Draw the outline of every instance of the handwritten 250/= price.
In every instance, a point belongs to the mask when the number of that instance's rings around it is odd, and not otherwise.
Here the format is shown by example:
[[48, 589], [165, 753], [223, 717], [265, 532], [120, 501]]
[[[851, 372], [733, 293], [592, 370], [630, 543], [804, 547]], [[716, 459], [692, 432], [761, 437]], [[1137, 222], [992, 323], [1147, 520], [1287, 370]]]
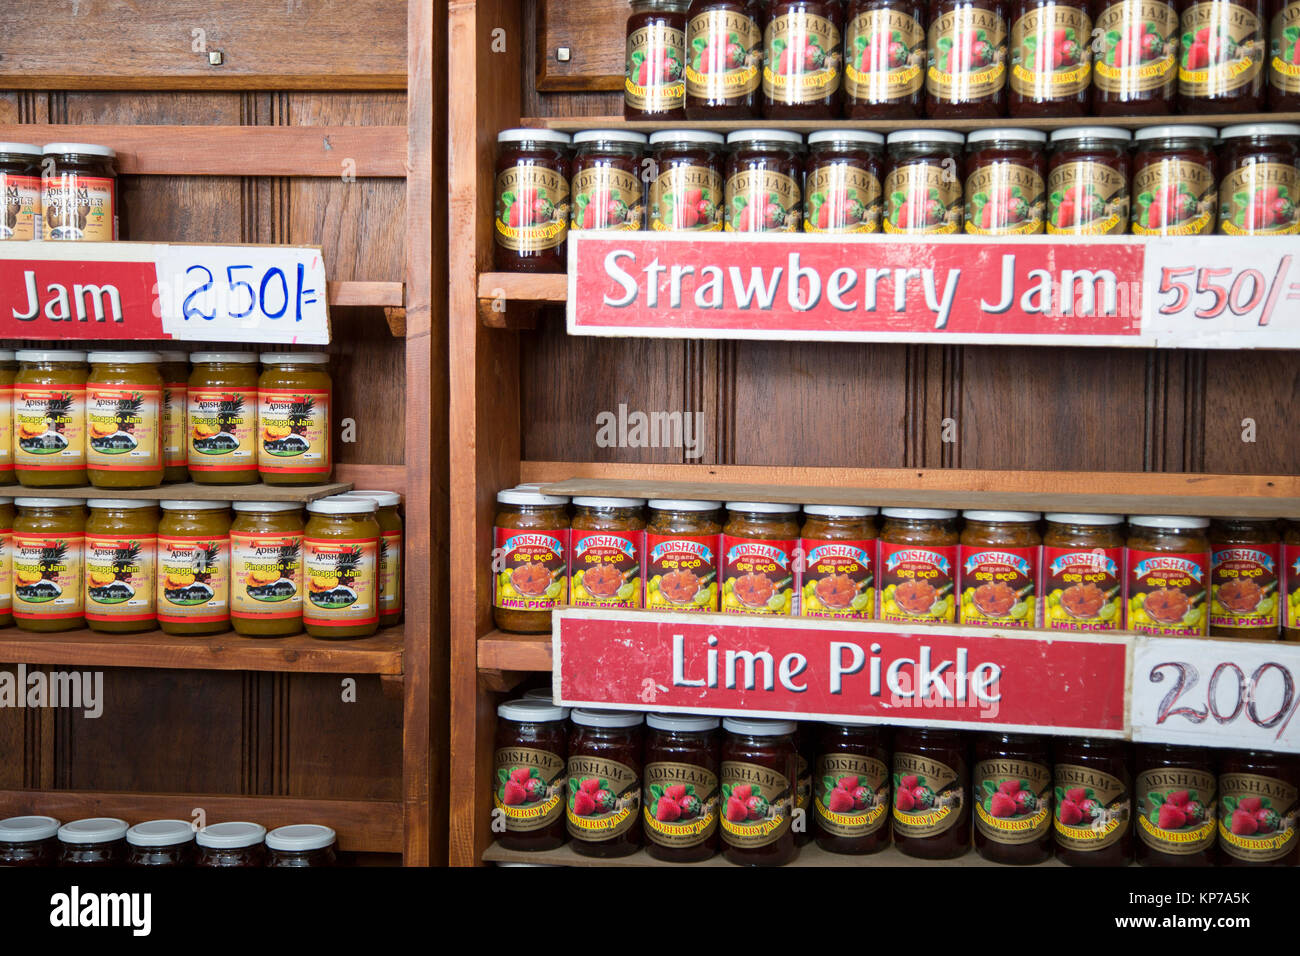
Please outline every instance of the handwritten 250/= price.
[[1258, 309], [1258, 326], [1268, 326], [1280, 299], [1300, 300], [1300, 281], [1288, 281], [1293, 255], [1282, 255], [1270, 279], [1258, 268], [1162, 267], [1158, 295], [1169, 297], [1158, 310], [1160, 315], [1178, 315], [1193, 307], [1192, 313], [1196, 318], [1210, 320], [1221, 318], [1226, 312], [1238, 317], [1250, 315]]
[[[1156, 724], [1163, 724], [1171, 718], [1180, 717], [1198, 726], [1211, 717], [1220, 725], [1232, 724], [1244, 713], [1249, 722], [1264, 730], [1277, 729], [1274, 740], [1281, 739], [1300, 703], [1295, 691], [1295, 680], [1290, 668], [1276, 662], [1266, 662], [1258, 666], [1248, 679], [1241, 667], [1231, 662], [1218, 662], [1204, 688], [1205, 707], [1175, 706], [1187, 694], [1187, 703], [1196, 705], [1202, 698], [1194, 692], [1200, 677], [1199, 669], [1187, 662], [1167, 661], [1153, 665], [1148, 678], [1152, 684], [1164, 682], [1166, 670], [1174, 675], [1174, 685], [1162, 699], [1157, 711]], [[1261, 683], [1274, 671], [1281, 684], [1281, 697], [1272, 713], [1261, 713], [1259, 700]], [[1220, 690], [1233, 701], [1231, 709], [1225, 709], [1220, 699]], [[1270, 707], [1277, 696], [1269, 693]]]

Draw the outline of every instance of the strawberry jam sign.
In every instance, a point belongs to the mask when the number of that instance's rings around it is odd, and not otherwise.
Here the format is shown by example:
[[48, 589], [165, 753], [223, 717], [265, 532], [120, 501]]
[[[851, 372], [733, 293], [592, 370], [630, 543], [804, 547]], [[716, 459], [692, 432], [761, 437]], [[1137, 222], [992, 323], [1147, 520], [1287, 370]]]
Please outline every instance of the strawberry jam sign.
[[0, 242], [0, 337], [16, 339], [169, 339], [195, 341], [231, 341], [294, 344], [329, 344], [329, 327], [324, 269], [320, 249], [307, 247], [166, 245], [139, 243], [106, 243]]
[[1080, 636], [941, 626], [906, 629], [893, 625], [694, 613], [672, 614], [567, 609], [553, 614], [554, 689], [560, 703], [667, 712], [730, 713], [867, 724], [878, 723], [1126, 737], [1125, 705], [1130, 641], [1120, 637]]

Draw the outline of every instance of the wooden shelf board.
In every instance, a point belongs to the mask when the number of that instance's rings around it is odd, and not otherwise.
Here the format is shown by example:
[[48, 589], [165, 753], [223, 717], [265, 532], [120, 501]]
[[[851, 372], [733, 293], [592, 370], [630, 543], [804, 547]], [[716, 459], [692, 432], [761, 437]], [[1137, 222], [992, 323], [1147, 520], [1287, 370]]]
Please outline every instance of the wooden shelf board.
[[261, 483], [238, 485], [211, 485], [188, 482], [166, 484], [158, 488], [144, 489], [110, 489], [87, 486], [64, 488], [25, 488], [21, 486], [12, 486], [2, 489], [4, 494], [19, 497], [75, 498], [81, 499], [100, 498], [156, 500], [258, 501], [312, 501], [351, 490], [355, 486], [349, 481], [335, 481], [324, 484], [301, 486], [266, 485]]
[[334, 467], [334, 476], [337, 481], [350, 484], [352, 488], [366, 490], [384, 490], [393, 491], [405, 496], [407, 488], [407, 470], [405, 465], [392, 465], [357, 463], [337, 463]]
[[552, 666], [551, 648], [552, 634], [513, 634], [498, 630], [493, 630], [479, 639], [477, 646], [478, 669], [498, 671], [550, 671]]
[[[728, 868], [737, 867], [720, 854], [707, 861], [687, 864], [669, 863], [653, 859], [644, 849], [628, 857], [606, 859], [583, 856], [573, 851], [571, 843], [554, 850], [526, 852], [505, 849], [494, 843], [483, 854], [483, 861], [489, 863], [527, 863], [557, 866], [596, 867], [653, 867]], [[814, 843], [801, 847], [797, 857], [788, 867], [998, 867], [1003, 865], [983, 859], [973, 850], [954, 860], [923, 860], [906, 856], [892, 846], [878, 853], [866, 855], [835, 854], [823, 850]], [[1053, 858], [1037, 866], [1060, 867], [1066, 865]]]
[[400, 282], [340, 281], [329, 281], [327, 285], [327, 296], [329, 304], [336, 307], [401, 307], [404, 302], [404, 284]]

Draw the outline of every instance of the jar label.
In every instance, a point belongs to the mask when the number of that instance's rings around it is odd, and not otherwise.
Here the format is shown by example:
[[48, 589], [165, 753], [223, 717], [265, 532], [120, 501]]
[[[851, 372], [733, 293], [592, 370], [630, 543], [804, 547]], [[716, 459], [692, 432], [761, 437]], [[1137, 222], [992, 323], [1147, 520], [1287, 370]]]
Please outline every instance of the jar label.
[[0, 240], [30, 241], [36, 238], [36, 220], [40, 203], [41, 181], [36, 177], [0, 172], [0, 195], [3, 199], [3, 214], [0, 218]]
[[504, 248], [526, 254], [556, 248], [565, 241], [569, 225], [569, 182], [564, 174], [540, 165], [526, 164], [507, 168], [498, 175], [496, 182], [496, 242]]
[[1235, 859], [1251, 863], [1267, 863], [1281, 859], [1293, 851], [1296, 838], [1296, 822], [1300, 807], [1297, 801], [1297, 788], [1283, 780], [1263, 775], [1244, 773], [1226, 773], [1220, 775], [1218, 782], [1222, 807], [1218, 822], [1219, 844], [1223, 851]]
[[771, 614], [791, 615], [793, 609], [794, 555], [797, 540], [759, 540], [723, 534], [721, 542], [723, 588], [722, 613]]
[[965, 790], [955, 770], [947, 765], [920, 755], [896, 752], [893, 758], [893, 830], [896, 835], [911, 838], [931, 837], [945, 832], [959, 823], [966, 798]]
[[879, 230], [882, 211], [882, 191], [879, 179], [869, 171], [846, 162], [831, 161], [817, 167], [810, 172], [806, 181], [806, 213], [802, 227], [808, 232], [851, 233], [873, 233]]
[[86, 403], [88, 437], [86, 454], [88, 467], [124, 472], [156, 471], [162, 468], [162, 453], [160, 423], [162, 392], [160, 388], [102, 384], [93, 382], [87, 384]]
[[158, 538], [158, 620], [186, 624], [223, 621], [228, 618], [230, 605], [230, 536], [221, 537], [160, 534]]
[[552, 752], [524, 747], [511, 747], [495, 750], [495, 766], [494, 807], [503, 814], [507, 832], [528, 832], [546, 828], [559, 820], [564, 807], [565, 781], [565, 760]]
[[889, 806], [890, 771], [887, 765], [879, 759], [847, 753], [820, 755], [817, 759], [816, 777], [819, 782], [814, 807], [818, 826], [826, 834], [838, 837], [859, 838], [868, 836], [880, 830], [886, 823]]
[[1027, 761], [1005, 758], [977, 762], [974, 768], [973, 787], [976, 795], [975, 810], [975, 826], [988, 840], [1005, 845], [1021, 845], [1036, 842], [1049, 833], [1052, 803], [1052, 773], [1047, 766]]
[[[1179, 43], [1179, 19], [1175, 6], [1166, 0], [1123, 0], [1107, 5], [1095, 22], [1095, 86], [1104, 92], [1118, 94], [1121, 100], [1167, 98], [1172, 96], [1177, 75], [1175, 69]], [[1138, 93], [1149, 93], [1161, 91], [1151, 97], [1138, 97]]]
[[1138, 774], [1135, 785], [1136, 797], [1137, 832], [1144, 844], [1161, 853], [1184, 856], [1206, 851], [1213, 847], [1216, 835], [1216, 781], [1213, 774], [1199, 769], [1169, 767], [1148, 770]]
[[960, 584], [962, 598], [960, 622], [966, 624], [995, 625], [1001, 628], [1032, 628], [1037, 626], [1037, 602], [1036, 587], [1038, 579], [1039, 547], [996, 547], [995, 549], [962, 544], [959, 548]]
[[379, 586], [379, 602], [381, 614], [385, 616], [399, 616], [402, 612], [404, 599], [402, 591], [404, 582], [403, 561], [403, 531], [384, 531], [380, 537]]
[[860, 13], [849, 21], [845, 30], [848, 60], [845, 66], [844, 85], [849, 98], [861, 102], [881, 104], [915, 96], [923, 86], [926, 54], [926, 34], [920, 23], [914, 18], [901, 11], [893, 9], [877, 9]]
[[792, 12], [772, 17], [765, 30], [764, 47], [763, 89], [766, 97], [779, 104], [795, 105], [822, 101], [833, 95], [839, 87], [841, 78], [841, 50], [839, 30], [829, 19], [804, 12]]
[[17, 384], [14, 393], [14, 411], [15, 467], [19, 470], [79, 470], [85, 467], [86, 390], [84, 386], [29, 385]]
[[599, 842], [611, 839], [627, 832], [638, 822], [641, 799], [641, 784], [636, 771], [626, 764], [603, 758], [571, 755], [568, 760], [567, 830], [573, 839], [586, 842]]
[[757, 90], [760, 84], [760, 65], [763, 59], [762, 34], [756, 21], [742, 12], [711, 10], [690, 18], [687, 30], [687, 60], [685, 74], [687, 95], [721, 106], [731, 100], [744, 99]]
[[1032, 168], [1008, 162], [993, 162], [975, 169], [967, 176], [965, 188], [965, 232], [978, 235], [1013, 235], [1042, 233], [1046, 190], [1042, 176]]
[[1128, 629], [1139, 633], [1162, 636], [1204, 637], [1207, 633], [1206, 599], [1209, 582], [1210, 553], [1177, 554], [1166, 552], [1152, 552], [1130, 549], [1127, 553], [1128, 570], [1127, 575]]
[[571, 229], [575, 231], [588, 230], [642, 230], [645, 217], [644, 189], [641, 181], [635, 174], [607, 165], [598, 165], [583, 169], [574, 176], [572, 185], [574, 200]]
[[976, 6], [965, 6], [940, 15], [931, 22], [928, 33], [927, 91], [939, 101], [964, 103], [996, 96], [1006, 84], [1007, 26], [1005, 19], [995, 10]]
[[1092, 161], [1075, 161], [1061, 164], [1051, 171], [1048, 178], [1048, 217], [1046, 227], [1048, 234], [1104, 235], [1125, 233], [1129, 219], [1128, 177], [1103, 163]]
[[716, 170], [705, 166], [677, 164], [665, 166], [651, 186], [650, 197], [650, 228], [657, 231], [721, 231], [724, 206], [723, 176]]
[[571, 533], [572, 550], [571, 573], [571, 605], [575, 607], [597, 607], [639, 609], [642, 605], [642, 570], [644, 531], [591, 531], [574, 529]]
[[162, 400], [162, 436], [164, 463], [166, 467], [188, 467], [187, 430], [188, 384], [183, 382], [164, 384]]
[[1182, 13], [1181, 26], [1182, 31], [1179, 70], [1179, 91], [1182, 96], [1219, 97], [1254, 83], [1260, 78], [1268, 42], [1263, 23], [1250, 8], [1221, 0], [1190, 4]]
[[256, 469], [255, 423], [258, 406], [258, 395], [256, 389], [206, 388], [198, 387], [188, 389], [188, 425], [190, 433], [189, 470], [193, 472], [214, 473]]
[[260, 436], [258, 446], [258, 467], [260, 471], [274, 473], [328, 476], [331, 470], [330, 451], [330, 408], [331, 394], [329, 390], [274, 389], [258, 388], [258, 421]]
[[646, 608], [718, 611], [717, 555], [721, 535], [664, 535], [646, 532], [647, 579]]
[[957, 232], [961, 226], [963, 201], [962, 184], [957, 174], [956, 161], [945, 160], [942, 164], [910, 163], [891, 170], [886, 177], [884, 188], [887, 204], [883, 228], [886, 233], [945, 234]]
[[1271, 26], [1271, 49], [1269, 79], [1273, 87], [1284, 93], [1300, 93], [1300, 2], [1292, 2], [1281, 8], [1273, 18]]
[[707, 769], [693, 764], [678, 762], [658, 762], [646, 764], [645, 780], [648, 797], [644, 810], [644, 832], [650, 842], [666, 847], [679, 848], [693, 847], [705, 842], [716, 832], [718, 823], [719, 789], [718, 777]]
[[1205, 165], [1176, 158], [1162, 158], [1138, 170], [1133, 179], [1132, 233], [1139, 235], [1165, 235], [1176, 236], [1209, 234], [1214, 231], [1218, 202], [1218, 193], [1212, 171]]
[[0, 474], [12, 476], [14, 465], [13, 453], [14, 441], [14, 387], [10, 385], [0, 385]]
[[1122, 630], [1124, 625], [1122, 585], [1123, 549], [1119, 547], [1086, 549], [1044, 546], [1042, 559], [1045, 600], [1044, 626], [1050, 630], [1087, 631], [1109, 631]]
[[800, 613], [805, 617], [868, 620], [875, 618], [876, 591], [875, 586], [875, 553], [878, 545], [876, 540], [838, 541], [805, 538], [800, 540], [803, 570], [800, 574]]
[[25, 620], [78, 618], [84, 616], [84, 537], [80, 535], [59, 535], [29, 534], [15, 531], [12, 537], [13, 599], [12, 607], [15, 618]]
[[108, 242], [117, 240], [116, 180], [109, 178], [92, 177], [73, 173], [65, 173], [42, 178], [43, 205], [42, 228], [44, 240], [62, 240]]
[[496, 576], [494, 607], [525, 611], [547, 611], [568, 603], [566, 586], [568, 543], [570, 534], [569, 530], [547, 531], [494, 528], [495, 543], [493, 567]]
[[8, 612], [12, 610], [14, 581], [13, 574], [13, 529], [9, 528], [0, 528], [0, 611]]
[[628, 34], [626, 42], [625, 79], [624, 91], [625, 103], [634, 109], [650, 113], [659, 113], [680, 109], [684, 106], [685, 92], [684, 68], [686, 40], [685, 31], [673, 28], [661, 21], [635, 30]]
[[269, 620], [297, 618], [302, 614], [303, 568], [302, 552], [304, 539], [302, 534], [231, 532], [232, 583], [231, 616]]
[[796, 180], [777, 171], [746, 169], [733, 174], [726, 182], [726, 210], [725, 231], [757, 232], [774, 231], [795, 232], [800, 228], [802, 192]]
[[745, 849], [763, 847], [777, 842], [791, 827], [795, 796], [791, 781], [780, 773], [762, 765], [738, 761], [723, 761], [721, 765], [721, 834], [723, 842], [730, 846]]
[[156, 618], [155, 587], [157, 541], [153, 536], [132, 538], [88, 534], [85, 538], [85, 618], [91, 621], [152, 621]]
[[1213, 548], [1211, 555], [1211, 590], [1210, 625], [1217, 627], [1257, 629], [1262, 628], [1277, 629], [1279, 623], [1278, 600], [1278, 564], [1280, 557], [1280, 545], [1273, 543]]
[[917, 623], [953, 623], [956, 618], [956, 603], [950, 594], [955, 588], [956, 545], [928, 547], [887, 543], [882, 541], [880, 545], [881, 579], [881, 620], [888, 622]]
[[1056, 806], [1054, 821], [1056, 845], [1072, 850], [1097, 851], [1113, 845], [1121, 840], [1130, 826], [1131, 799], [1122, 780], [1089, 767], [1058, 763], [1054, 768], [1054, 795]]
[[1012, 90], [1029, 100], [1037, 102], [1073, 98], [1087, 89], [1091, 78], [1092, 40], [1092, 22], [1086, 10], [1054, 3], [1031, 9], [1012, 24], [1010, 45], [1011, 60], [1010, 83]]
[[1284, 549], [1284, 565], [1285, 587], [1287, 594], [1284, 629], [1300, 629], [1300, 544], [1285, 544]]
[[1244, 165], [1230, 171], [1222, 180], [1219, 191], [1220, 201], [1219, 232], [1231, 235], [1260, 235], [1293, 234], [1300, 232], [1300, 174], [1294, 164], [1263, 162]]
[[341, 539], [337, 538], [315, 539], [304, 537], [303, 548], [304, 581], [307, 591], [303, 609], [304, 622], [319, 626], [335, 626], [344, 627], [374, 623], [379, 620], [378, 583], [379, 538]]

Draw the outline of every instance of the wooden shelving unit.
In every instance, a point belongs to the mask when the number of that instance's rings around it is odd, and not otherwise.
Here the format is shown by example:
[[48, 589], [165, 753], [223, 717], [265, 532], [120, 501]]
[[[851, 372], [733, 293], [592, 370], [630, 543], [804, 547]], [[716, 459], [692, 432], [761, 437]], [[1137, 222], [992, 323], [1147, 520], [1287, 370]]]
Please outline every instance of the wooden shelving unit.
[[188, 482], [169, 484], [157, 488], [141, 489], [112, 489], [83, 486], [60, 488], [31, 488], [20, 486], [5, 487], [4, 492], [15, 497], [34, 497], [78, 499], [105, 498], [144, 500], [266, 501], [308, 502], [349, 491], [353, 486], [351, 482], [335, 481], [316, 485], [292, 486], [258, 484], [221, 486]]

